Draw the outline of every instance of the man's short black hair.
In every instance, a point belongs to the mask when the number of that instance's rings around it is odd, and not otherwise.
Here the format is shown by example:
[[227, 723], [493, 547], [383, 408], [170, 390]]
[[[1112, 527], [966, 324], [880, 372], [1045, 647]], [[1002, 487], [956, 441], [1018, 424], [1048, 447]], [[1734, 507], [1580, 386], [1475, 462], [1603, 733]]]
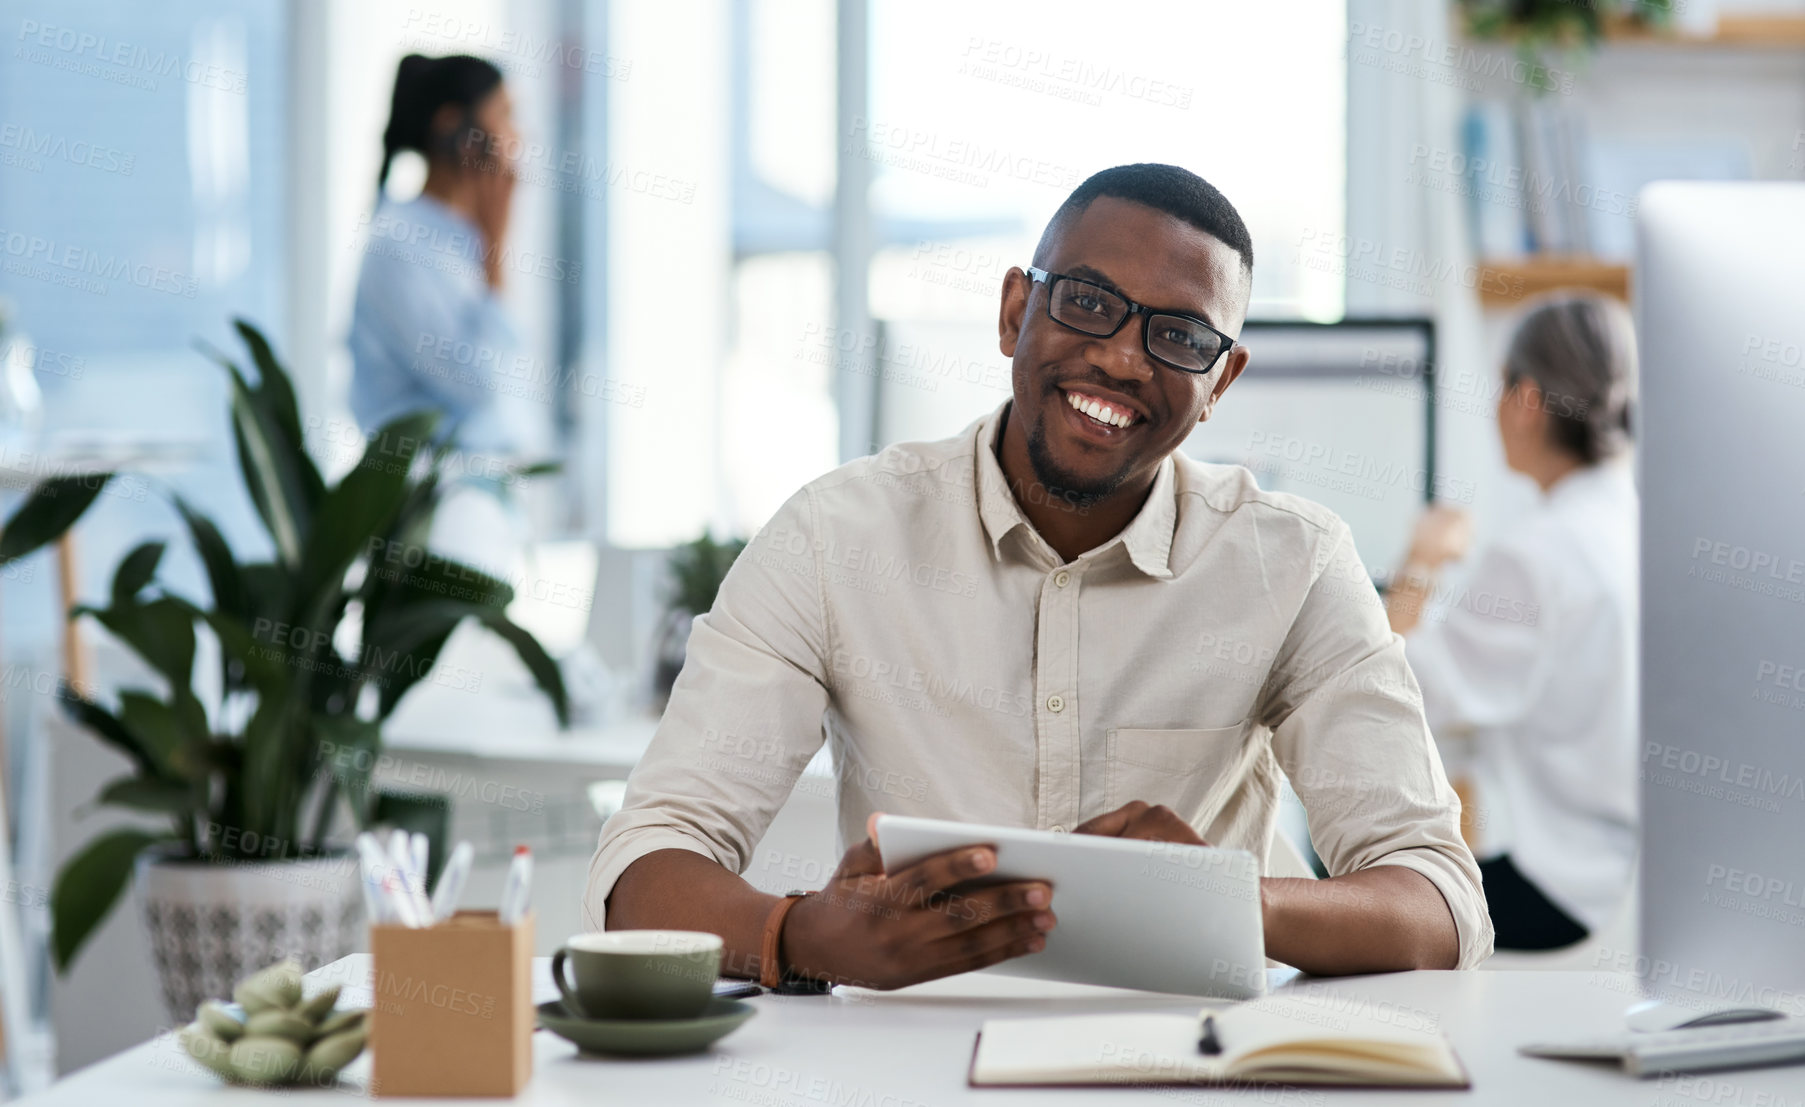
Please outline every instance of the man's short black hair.
[[1176, 217], [1224, 242], [1240, 255], [1244, 276], [1251, 277], [1254, 258], [1251, 237], [1238, 211], [1219, 190], [1197, 175], [1177, 166], [1155, 163], [1139, 163], [1104, 169], [1080, 183], [1051, 218], [1035, 251], [1035, 263], [1040, 264], [1060, 228], [1068, 221], [1083, 213], [1096, 198], [1108, 196], [1141, 204]]

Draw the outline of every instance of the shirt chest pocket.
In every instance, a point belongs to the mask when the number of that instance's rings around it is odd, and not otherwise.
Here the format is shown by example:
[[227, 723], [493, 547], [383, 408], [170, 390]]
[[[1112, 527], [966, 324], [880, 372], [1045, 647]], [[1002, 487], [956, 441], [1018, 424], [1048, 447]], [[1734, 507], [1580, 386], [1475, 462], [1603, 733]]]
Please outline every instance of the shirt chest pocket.
[[1248, 722], [1225, 727], [1205, 729], [1153, 729], [1119, 728], [1106, 731], [1106, 752], [1109, 810], [1136, 800], [1168, 806], [1193, 823], [1220, 804], [1240, 775]]

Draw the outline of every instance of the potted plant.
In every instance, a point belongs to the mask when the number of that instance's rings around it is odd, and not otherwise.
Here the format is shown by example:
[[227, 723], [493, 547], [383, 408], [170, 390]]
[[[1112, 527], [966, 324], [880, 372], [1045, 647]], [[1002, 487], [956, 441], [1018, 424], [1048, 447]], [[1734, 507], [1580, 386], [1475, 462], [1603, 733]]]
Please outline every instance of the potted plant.
[[1536, 63], [1547, 50], [1595, 50], [1609, 22], [1619, 20], [1653, 28], [1665, 27], [1673, 21], [1676, 0], [1587, 0], [1577, 3], [1572, 0], [1456, 0], [1467, 33], [1477, 40], [1513, 42], [1526, 61]]
[[[106, 706], [91, 689], [63, 687], [58, 698], [72, 719], [131, 760], [131, 771], [103, 787], [97, 802], [166, 819], [166, 825], [116, 828], [96, 836], [61, 869], [52, 892], [53, 956], [61, 972], [116, 903], [135, 872], [170, 1014], [186, 1022], [200, 1000], [226, 994], [246, 972], [292, 955], [310, 969], [354, 950], [362, 909], [357, 869], [332, 834], [342, 809], [361, 828], [377, 808], [370, 781], [383, 722], [407, 691], [428, 675], [455, 626], [473, 619], [510, 642], [564, 723], [568, 710], [559, 670], [537, 641], [503, 613], [513, 590], [504, 582], [438, 556], [406, 559], [405, 573], [375, 555], [397, 543], [423, 547], [442, 488], [449, 444], [435, 439], [436, 413], [399, 416], [370, 437], [356, 467], [329, 487], [306, 451], [293, 386], [262, 334], [242, 320], [236, 324], [257, 369], [255, 382], [227, 356], [210, 350], [230, 376], [232, 421], [243, 483], [274, 544], [270, 560], [243, 562], [207, 517], [171, 495], [211, 587], [206, 604], [168, 591], [157, 579], [165, 542], [145, 541], [119, 562], [105, 604], [78, 607], [70, 617], [92, 619], [152, 668], [161, 687], [124, 689]], [[55, 477], [37, 485], [0, 533], [0, 566], [52, 542], [80, 518], [112, 475]], [[203, 703], [196, 667], [198, 635], [217, 643], [219, 695]]]
[[653, 691], [660, 710], [667, 701], [685, 659], [685, 646], [694, 617], [710, 610], [723, 580], [746, 544], [744, 539], [731, 538], [718, 542], [706, 531], [700, 537], [673, 550], [667, 564], [666, 607], [654, 649]]

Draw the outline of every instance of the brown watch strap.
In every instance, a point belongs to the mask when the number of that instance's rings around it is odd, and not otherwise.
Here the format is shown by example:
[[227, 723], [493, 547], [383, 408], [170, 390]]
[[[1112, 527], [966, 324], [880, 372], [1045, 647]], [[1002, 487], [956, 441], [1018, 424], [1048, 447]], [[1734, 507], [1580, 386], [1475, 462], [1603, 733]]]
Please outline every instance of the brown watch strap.
[[809, 893], [793, 893], [782, 898], [773, 908], [767, 918], [764, 929], [760, 961], [760, 984], [767, 988], [775, 990], [781, 983], [784, 975], [780, 955], [780, 947], [783, 924], [791, 908]]

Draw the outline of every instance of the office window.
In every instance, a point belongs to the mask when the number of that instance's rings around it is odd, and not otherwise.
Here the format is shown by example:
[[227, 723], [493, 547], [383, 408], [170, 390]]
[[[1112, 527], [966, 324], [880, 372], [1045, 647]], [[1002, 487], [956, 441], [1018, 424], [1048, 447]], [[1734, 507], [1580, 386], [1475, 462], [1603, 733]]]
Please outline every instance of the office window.
[[1083, 3], [1016, 0], [979, 5], [935, 0], [901, 7], [873, 5], [870, 120], [860, 136], [877, 170], [872, 197], [881, 239], [871, 270], [870, 299], [884, 336], [877, 437], [884, 441], [951, 435], [1009, 395], [1008, 363], [997, 350], [995, 326], [1001, 279], [1010, 266], [1026, 265], [1045, 222], [1072, 188], [1096, 170], [1127, 162], [1164, 161], [1193, 170], [1223, 191], [1247, 220], [1255, 245], [1254, 316], [1327, 320], [1342, 315], [1342, 280], [1299, 265], [1296, 247], [1305, 234], [1340, 234], [1344, 224], [1345, 90], [1344, 4], [1309, 2], [1171, 4], [1132, 20]]
[[618, 174], [605, 199], [606, 296], [591, 303], [606, 316], [600, 348], [616, 394], [634, 401], [588, 405], [579, 433], [606, 441], [600, 452], [607, 473], [603, 533], [618, 546], [656, 546], [685, 541], [705, 529], [744, 534], [760, 525], [791, 491], [834, 464], [836, 423], [827, 364], [810, 356], [809, 338], [830, 325], [828, 216], [833, 196], [834, 10], [831, 0], [735, 0], [729, 4], [620, 2], [606, 5], [607, 51], [630, 68], [630, 79], [610, 82], [598, 144]]
[[[175, 0], [151, 6], [32, 0], [7, 6], [0, 72], [0, 298], [8, 302], [8, 325], [33, 342], [32, 364], [44, 406], [38, 431], [6, 426], [7, 465], [31, 467], [31, 457], [100, 449], [118, 456], [158, 456], [156, 475], [214, 516], [230, 538], [252, 552], [267, 540], [238, 487], [225, 417], [225, 374], [194, 348], [197, 339], [236, 353], [241, 348], [230, 322], [235, 315], [255, 321], [280, 343], [285, 330], [286, 4]], [[170, 516], [143, 476], [123, 477], [83, 526], [84, 589], [96, 585], [128, 544], [169, 528]], [[48, 613], [35, 610], [48, 590], [10, 597], [13, 638], [23, 640], [52, 629]], [[178, 542], [165, 566], [165, 576], [199, 586], [199, 573]]]
[[[761, 524], [786, 496], [836, 463], [846, 373], [877, 378], [874, 448], [892, 440], [951, 434], [1008, 395], [1008, 366], [995, 347], [995, 311], [1002, 272], [1026, 261], [1043, 223], [1072, 187], [1095, 170], [1128, 161], [1165, 160], [1197, 170], [1237, 203], [1256, 237], [1256, 315], [1336, 319], [1344, 303], [1340, 277], [1300, 266], [1295, 247], [1306, 234], [1339, 234], [1344, 226], [1345, 7], [1337, 2], [1170, 5], [1151, 18], [1124, 19], [1069, 2], [870, 4], [866, 113], [842, 131], [836, 118], [835, 0], [731, 0], [723, 5], [594, 0], [584, 13], [606, 29], [605, 51], [628, 69], [629, 79], [584, 78], [607, 94], [583, 133], [617, 171], [588, 247], [605, 255], [605, 291], [590, 299], [587, 350], [630, 403], [596, 402], [580, 408], [577, 456], [606, 474], [587, 501], [598, 530], [620, 546], [662, 545], [690, 538], [706, 526], [743, 533]], [[846, 259], [868, 265], [874, 347], [835, 328], [832, 217], [837, 156], [869, 159], [872, 252]]]

